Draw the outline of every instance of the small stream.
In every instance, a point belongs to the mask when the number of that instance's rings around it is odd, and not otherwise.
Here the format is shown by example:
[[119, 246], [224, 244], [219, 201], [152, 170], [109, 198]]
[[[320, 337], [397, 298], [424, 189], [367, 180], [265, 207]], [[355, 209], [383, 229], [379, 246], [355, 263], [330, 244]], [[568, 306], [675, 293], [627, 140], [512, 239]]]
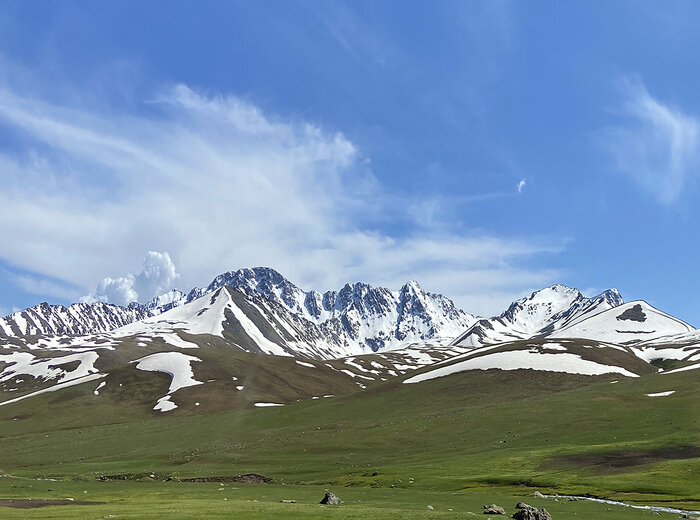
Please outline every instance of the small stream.
[[663, 512], [675, 514], [688, 514], [700, 516], [700, 511], [680, 509], [660, 506], [634, 505], [618, 501], [583, 496], [567, 495], [543, 495], [547, 498], [558, 498], [584, 500], [606, 504], [626, 507], [636, 509], [658, 512]]

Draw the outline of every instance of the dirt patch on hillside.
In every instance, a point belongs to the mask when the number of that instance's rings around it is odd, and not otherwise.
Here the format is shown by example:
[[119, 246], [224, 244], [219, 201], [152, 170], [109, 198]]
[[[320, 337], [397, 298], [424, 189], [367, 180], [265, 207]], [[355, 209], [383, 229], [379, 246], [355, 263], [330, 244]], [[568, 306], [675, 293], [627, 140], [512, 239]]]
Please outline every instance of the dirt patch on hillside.
[[84, 505], [101, 505], [107, 502], [91, 501], [79, 501], [64, 499], [55, 500], [41, 499], [0, 499], [0, 506], [22, 509], [29, 509], [53, 506]]
[[553, 458], [543, 464], [543, 469], [592, 468], [602, 473], [622, 471], [626, 468], [650, 464], [667, 460], [680, 460], [700, 457], [700, 447], [689, 445], [679, 446], [646, 450], [628, 450], [598, 454], [587, 454], [563, 456]]
[[203, 477], [199, 477], [186, 479], [181, 479], [182, 482], [224, 482], [245, 483], [262, 484], [271, 482], [273, 479], [254, 473], [235, 476]]

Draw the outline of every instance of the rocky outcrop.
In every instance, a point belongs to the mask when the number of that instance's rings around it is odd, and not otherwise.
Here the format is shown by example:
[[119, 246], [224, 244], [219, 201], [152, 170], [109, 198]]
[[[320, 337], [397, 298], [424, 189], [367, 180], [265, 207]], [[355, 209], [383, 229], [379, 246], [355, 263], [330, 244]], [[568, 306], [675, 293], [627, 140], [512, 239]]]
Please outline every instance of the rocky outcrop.
[[487, 505], [483, 506], [483, 514], [496, 515], [505, 515], [506, 513], [504, 508], [495, 504], [490, 504], [492, 505]]
[[341, 505], [341, 500], [334, 493], [328, 492], [327, 492], [324, 497], [321, 501], [320, 504], [329, 505]]
[[534, 507], [524, 503], [519, 503], [515, 506], [518, 510], [512, 517], [513, 519], [518, 520], [553, 520], [551, 515], [545, 508], [538, 509]]

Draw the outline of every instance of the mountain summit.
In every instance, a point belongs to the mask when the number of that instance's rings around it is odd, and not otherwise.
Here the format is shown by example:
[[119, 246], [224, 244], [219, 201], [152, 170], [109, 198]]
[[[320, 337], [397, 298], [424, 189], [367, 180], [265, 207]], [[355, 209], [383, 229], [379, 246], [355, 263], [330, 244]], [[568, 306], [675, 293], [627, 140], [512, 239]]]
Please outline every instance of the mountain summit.
[[592, 298], [586, 298], [579, 290], [559, 284], [533, 292], [529, 297], [514, 301], [500, 316], [479, 320], [455, 340], [452, 344], [464, 346], [478, 346], [535, 337], [547, 336], [562, 328], [567, 327], [595, 314], [619, 306], [624, 302], [617, 289], [610, 289]]
[[15, 313], [0, 320], [0, 336], [12, 336], [46, 334], [85, 334], [108, 331], [148, 317], [156, 316], [215, 292], [224, 287], [230, 287], [252, 297], [262, 297], [304, 321], [334, 345], [344, 345], [348, 352], [376, 351], [395, 347], [403, 343], [434, 338], [453, 338], [475, 322], [475, 317], [457, 308], [451, 300], [441, 295], [426, 292], [415, 282], [409, 282], [397, 291], [361, 283], [347, 284], [338, 291], [304, 291], [273, 269], [265, 266], [226, 272], [216, 276], [206, 288], [194, 288], [186, 294], [176, 289], [157, 297], [143, 305], [132, 303], [127, 308], [104, 304], [76, 304], [68, 308], [45, 304]]

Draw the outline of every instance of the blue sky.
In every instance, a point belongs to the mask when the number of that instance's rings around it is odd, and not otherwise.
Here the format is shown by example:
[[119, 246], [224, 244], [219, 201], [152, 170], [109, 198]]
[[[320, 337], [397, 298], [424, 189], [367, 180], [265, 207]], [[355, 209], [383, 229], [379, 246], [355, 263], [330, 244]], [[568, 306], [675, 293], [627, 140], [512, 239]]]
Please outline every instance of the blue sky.
[[589, 294], [616, 286], [626, 300], [642, 299], [693, 324], [700, 325], [700, 279], [697, 275], [698, 179], [700, 160], [700, 73], [695, 65], [700, 45], [700, 5], [694, 3], [444, 2], [45, 2], [7, 1], [0, 18], [0, 313], [42, 302], [67, 303], [83, 297], [114, 301], [143, 300], [174, 286], [184, 289], [208, 283], [220, 271], [255, 265], [273, 265], [303, 288], [325, 290], [358, 280], [394, 287], [415, 278], [428, 290], [447, 294], [466, 310], [485, 315], [499, 312], [512, 300], [551, 283], [566, 283]]

